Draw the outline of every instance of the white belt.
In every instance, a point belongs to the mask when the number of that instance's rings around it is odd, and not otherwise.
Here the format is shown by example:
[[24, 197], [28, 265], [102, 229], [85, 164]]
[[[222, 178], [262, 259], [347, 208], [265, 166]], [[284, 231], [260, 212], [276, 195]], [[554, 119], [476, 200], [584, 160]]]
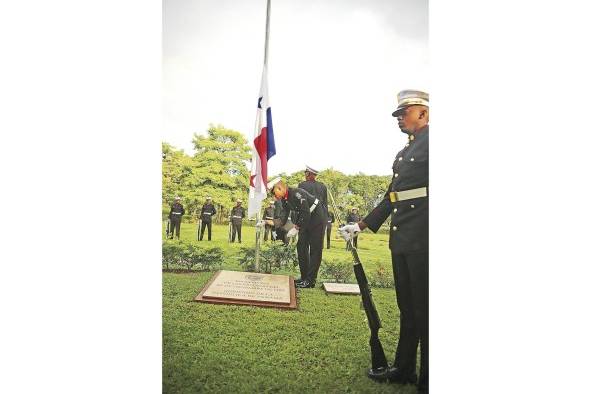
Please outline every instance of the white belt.
[[265, 217], [265, 219], [269, 220], [273, 220], [273, 217], [267, 217], [269, 216]]
[[232, 216], [233, 218], [237, 218], [241, 219], [243, 217], [239, 216]]
[[310, 213], [312, 213], [317, 206], [317, 205], [319, 202], [318, 198], [317, 200], [316, 198], [313, 204], [310, 208]]
[[178, 212], [172, 212], [172, 214], [180, 215], [182, 213]]
[[207, 212], [202, 213], [205, 215], [211, 215], [211, 213]]
[[423, 197], [427, 197], [427, 187], [422, 187], [420, 188], [412, 189], [403, 191], [393, 192], [389, 192], [390, 202], [394, 202], [406, 200]]

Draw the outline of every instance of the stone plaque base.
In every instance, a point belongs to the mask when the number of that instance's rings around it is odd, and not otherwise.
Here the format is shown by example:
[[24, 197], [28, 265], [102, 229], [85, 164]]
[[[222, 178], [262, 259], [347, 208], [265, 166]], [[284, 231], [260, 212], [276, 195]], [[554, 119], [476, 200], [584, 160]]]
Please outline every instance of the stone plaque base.
[[342, 294], [348, 294], [359, 295], [360, 293], [359, 284], [330, 283], [323, 283], [324, 288], [327, 293]]
[[217, 272], [194, 299], [196, 301], [210, 303], [248, 305], [293, 309], [297, 308], [296, 292], [292, 276], [253, 273], [248, 272], [227, 271], [223, 270]]

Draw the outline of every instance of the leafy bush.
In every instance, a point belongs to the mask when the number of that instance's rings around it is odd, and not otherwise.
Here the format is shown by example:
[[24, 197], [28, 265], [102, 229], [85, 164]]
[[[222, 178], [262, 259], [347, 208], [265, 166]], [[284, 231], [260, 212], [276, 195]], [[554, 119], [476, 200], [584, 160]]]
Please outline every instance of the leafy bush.
[[321, 266], [321, 270], [322, 276], [336, 281], [345, 283], [352, 277], [353, 273], [353, 267], [351, 263], [347, 261], [329, 261], [323, 260], [323, 264]]
[[378, 262], [377, 266], [375, 271], [369, 274], [368, 281], [372, 287], [390, 288], [393, 287], [393, 275], [392, 271], [384, 266], [384, 263]]
[[210, 270], [216, 266], [221, 268], [224, 255], [220, 247], [205, 248], [193, 243], [188, 243], [169, 241], [164, 241], [162, 245], [162, 261], [163, 269], [168, 270], [183, 267], [190, 271], [197, 265], [201, 265], [201, 270]]
[[[288, 269], [297, 266], [298, 262], [295, 244], [286, 245], [280, 244], [271, 244], [273, 245], [261, 247], [259, 262], [259, 268], [261, 272], [271, 273], [273, 269], [277, 269], [281, 268]], [[242, 265], [245, 271], [254, 272], [256, 269], [255, 264], [256, 252], [254, 248], [242, 248], [239, 253], [239, 264]]]

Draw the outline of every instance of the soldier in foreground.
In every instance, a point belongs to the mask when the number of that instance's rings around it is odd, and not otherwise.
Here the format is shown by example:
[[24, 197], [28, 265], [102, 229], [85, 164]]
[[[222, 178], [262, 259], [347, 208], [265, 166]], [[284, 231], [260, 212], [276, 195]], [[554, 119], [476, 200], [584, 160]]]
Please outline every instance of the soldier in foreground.
[[171, 209], [169, 214], [170, 226], [170, 239], [174, 239], [175, 229], [176, 231], [176, 236], [178, 240], [180, 237], [180, 233], [181, 219], [185, 212], [183, 205], [180, 203], [181, 199], [179, 196], [176, 196], [173, 205], [171, 205]]
[[287, 238], [291, 238], [298, 234], [297, 251], [301, 278], [295, 281], [296, 288], [314, 288], [322, 256], [323, 241], [326, 222], [326, 213], [321, 204], [320, 200], [303, 189], [299, 188], [289, 188], [281, 178], [277, 178], [268, 183], [269, 190], [281, 204], [282, 210], [282, 217], [279, 224], [282, 226], [286, 224], [290, 212], [297, 213], [293, 228], [287, 232]]
[[373, 379], [404, 384], [417, 382], [416, 367], [417, 348], [420, 343], [420, 377], [418, 381], [419, 392], [428, 393], [428, 224], [428, 179], [429, 101], [428, 94], [420, 91], [406, 90], [398, 93], [398, 107], [392, 114], [398, 121], [398, 125], [402, 132], [408, 134], [408, 142], [394, 159], [392, 180], [382, 202], [362, 220], [357, 223], [344, 226], [339, 231], [346, 240], [368, 227], [375, 233], [387, 219], [391, 217], [389, 245], [391, 252], [397, 301], [400, 312], [400, 335], [393, 365], [387, 368], [369, 369], [368, 376]]
[[231, 211], [232, 233], [231, 242], [235, 242], [236, 235], [238, 235], [238, 242], [241, 243], [241, 233], [242, 221], [245, 216], [245, 209], [241, 206], [242, 202], [242, 199], [237, 199], [235, 208], [234, 206]]
[[206, 226], [208, 231], [208, 241], [211, 241], [212, 221], [212, 217], [216, 214], [216, 210], [212, 202], [212, 198], [208, 196], [205, 203], [202, 208], [200, 217], [202, 222], [201, 231], [199, 235], [199, 241], [203, 240], [203, 237]]

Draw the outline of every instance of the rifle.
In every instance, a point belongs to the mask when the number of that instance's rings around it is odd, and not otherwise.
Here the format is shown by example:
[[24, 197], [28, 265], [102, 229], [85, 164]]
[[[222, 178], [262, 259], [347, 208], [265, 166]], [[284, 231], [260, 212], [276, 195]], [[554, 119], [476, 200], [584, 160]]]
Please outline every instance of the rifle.
[[166, 226], [166, 235], [167, 239], [169, 237], [170, 229], [170, 219], [167, 219]]
[[[379, 329], [382, 327], [380, 319], [371, 294], [371, 290], [361, 262], [358, 255], [357, 250], [350, 239], [346, 244], [352, 254], [354, 262], [354, 271], [357, 282], [359, 286], [363, 305], [367, 318], [370, 331], [370, 344], [372, 364], [372, 369], [387, 368], [388, 364], [379, 336]], [[328, 191], [333, 207], [339, 229], [343, 225], [332, 194]]]
[[201, 241], [200, 234], [201, 234], [201, 230], [202, 222], [200, 217], [198, 220], [197, 236], [197, 240], [200, 241]]

